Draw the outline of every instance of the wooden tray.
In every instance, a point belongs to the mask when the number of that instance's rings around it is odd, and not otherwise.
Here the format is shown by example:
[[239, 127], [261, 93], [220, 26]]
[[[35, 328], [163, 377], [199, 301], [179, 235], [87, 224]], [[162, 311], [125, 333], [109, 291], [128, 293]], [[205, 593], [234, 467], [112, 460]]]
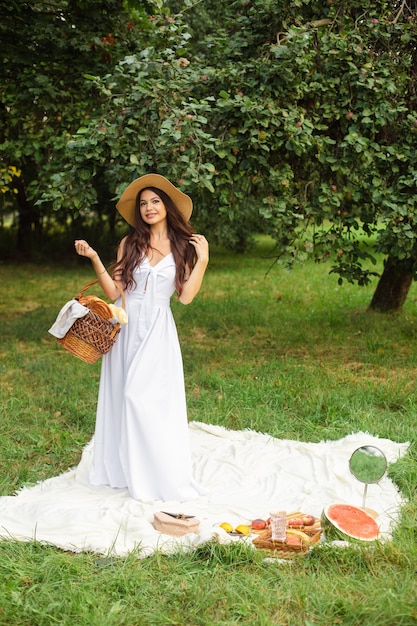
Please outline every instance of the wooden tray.
[[[322, 534], [321, 521], [319, 518], [315, 518], [314, 524], [309, 526], [302, 526], [298, 528], [289, 528], [287, 525], [287, 538], [292, 537], [298, 537], [300, 541], [296, 544], [278, 541], [272, 539], [272, 533], [269, 527], [257, 533], [258, 537], [253, 540], [253, 543], [256, 548], [271, 551], [280, 556], [286, 556], [296, 554], [305, 554], [311, 547], [319, 542]], [[291, 520], [296, 516], [292, 513]], [[301, 512], [299, 515], [302, 516]]]

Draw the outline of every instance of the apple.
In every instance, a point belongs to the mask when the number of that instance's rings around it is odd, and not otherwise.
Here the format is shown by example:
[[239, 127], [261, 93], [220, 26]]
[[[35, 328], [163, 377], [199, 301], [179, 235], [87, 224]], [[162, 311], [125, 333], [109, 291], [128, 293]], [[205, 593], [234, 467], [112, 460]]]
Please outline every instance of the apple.
[[251, 522], [251, 526], [253, 530], [262, 530], [267, 527], [265, 526], [267, 525], [265, 520], [259, 518], [255, 519]]
[[288, 526], [294, 528], [308, 526], [312, 526], [315, 522], [315, 517], [312, 515], [302, 515], [302, 516], [291, 518], [288, 521]]
[[287, 545], [296, 546], [300, 546], [301, 544], [301, 537], [297, 535], [292, 534], [288, 534], [287, 533], [285, 542]]

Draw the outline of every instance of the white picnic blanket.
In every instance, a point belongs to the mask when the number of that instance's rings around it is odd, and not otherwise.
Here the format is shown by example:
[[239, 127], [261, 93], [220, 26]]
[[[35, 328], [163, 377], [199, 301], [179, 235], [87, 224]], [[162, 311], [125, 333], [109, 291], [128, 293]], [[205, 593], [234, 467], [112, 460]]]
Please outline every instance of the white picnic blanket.
[[[266, 519], [272, 510], [301, 511], [318, 517], [327, 503], [338, 502], [361, 506], [364, 486], [351, 475], [348, 464], [352, 451], [364, 445], [376, 445], [383, 451], [389, 463], [393, 463], [406, 453], [409, 443], [398, 443], [360, 432], [349, 435], [340, 440], [315, 443], [279, 439], [250, 430], [234, 431], [218, 426], [192, 422], [189, 427], [195, 479], [208, 490], [208, 494], [190, 502], [145, 502], [132, 499], [126, 490], [90, 486], [87, 478], [94, 441], [85, 446], [79, 466], [60, 475], [21, 489], [16, 495], [0, 497], [0, 537], [44, 542], [73, 552], [90, 551], [101, 554], [123, 556], [134, 550], [142, 557], [150, 556], [155, 550], [171, 553], [180, 549], [189, 550], [213, 538], [222, 543], [237, 540], [218, 527], [224, 520], [235, 526], [259, 517]], [[366, 505], [379, 513], [378, 521], [382, 535], [388, 538], [398, 520], [399, 510], [404, 501], [396, 486], [385, 475], [380, 482], [369, 486]], [[176, 538], [158, 533], [152, 526], [154, 512], [161, 510], [196, 515], [201, 522], [199, 535], [191, 534]]]

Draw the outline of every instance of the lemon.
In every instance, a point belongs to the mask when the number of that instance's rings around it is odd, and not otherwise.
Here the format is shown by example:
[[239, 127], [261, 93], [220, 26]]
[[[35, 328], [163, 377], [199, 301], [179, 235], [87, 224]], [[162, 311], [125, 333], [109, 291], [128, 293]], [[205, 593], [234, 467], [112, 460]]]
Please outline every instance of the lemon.
[[233, 530], [233, 528], [231, 524], [227, 522], [224, 522], [220, 524], [220, 527], [226, 531], [227, 532], [232, 532]]
[[242, 525], [238, 525], [235, 529], [236, 532], [243, 535], [249, 535], [250, 533], [250, 529], [247, 525], [241, 524]]

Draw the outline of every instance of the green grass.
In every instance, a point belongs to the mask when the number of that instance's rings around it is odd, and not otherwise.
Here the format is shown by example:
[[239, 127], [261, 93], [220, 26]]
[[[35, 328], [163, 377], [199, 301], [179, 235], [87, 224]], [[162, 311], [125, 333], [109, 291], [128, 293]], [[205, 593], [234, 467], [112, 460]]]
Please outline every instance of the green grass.
[[[366, 311], [376, 284], [369, 287], [339, 286], [326, 265], [307, 264], [290, 272], [271, 266], [269, 242], [263, 237], [251, 253], [242, 257], [214, 249], [201, 295], [188, 307], [172, 302], [183, 351], [190, 419], [238, 429], [251, 428], [279, 437], [316, 441], [339, 438], [359, 430], [411, 444], [409, 453], [388, 470], [408, 500], [392, 543], [339, 550], [323, 545], [297, 560], [283, 564], [263, 562], [263, 554], [241, 545], [222, 546], [211, 542], [186, 555], [116, 558], [67, 553], [35, 543], [0, 542], [0, 624], [111, 626], [154, 625], [233, 626], [358, 624], [388, 626], [417, 624], [417, 534], [415, 417], [417, 406], [415, 390], [416, 369], [417, 301], [414, 285], [401, 314], [384, 316]], [[2, 264], [0, 269], [3, 297], [0, 307], [2, 338], [0, 349], [0, 493], [7, 496], [23, 485], [58, 474], [79, 461], [81, 450], [93, 433], [100, 364], [87, 365], [63, 351], [47, 332], [61, 306], [93, 277], [90, 268], [74, 264], [68, 267]]]

